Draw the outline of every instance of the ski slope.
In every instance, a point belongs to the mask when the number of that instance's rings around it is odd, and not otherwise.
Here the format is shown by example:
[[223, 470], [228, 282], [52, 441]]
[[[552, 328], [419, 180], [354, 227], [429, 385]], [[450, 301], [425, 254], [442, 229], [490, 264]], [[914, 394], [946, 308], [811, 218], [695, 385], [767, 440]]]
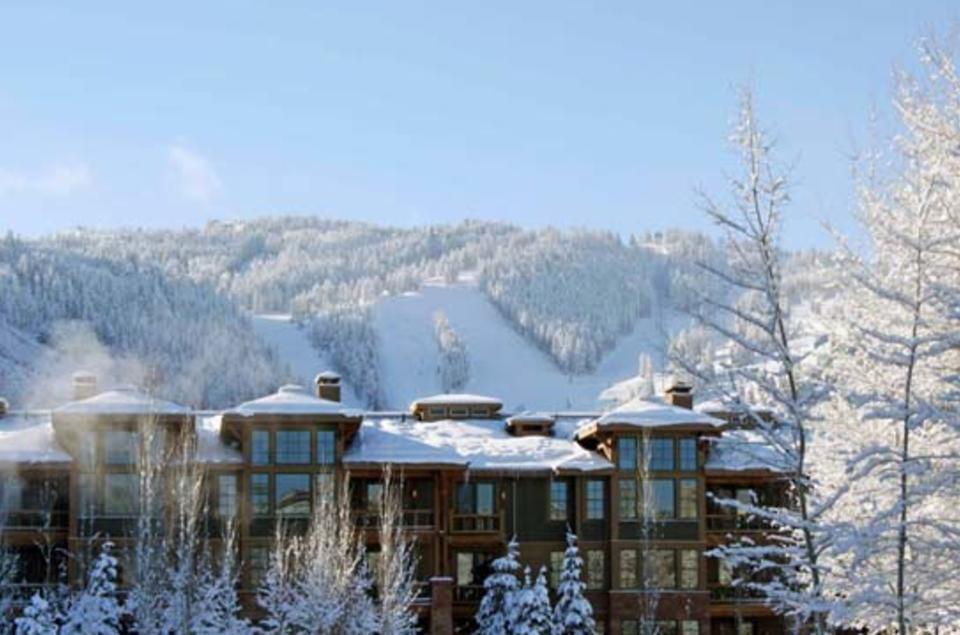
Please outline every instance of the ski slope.
[[657, 366], [661, 367], [665, 339], [664, 330], [651, 319], [640, 320], [632, 334], [621, 339], [615, 349], [609, 352], [592, 375], [569, 376], [558, 369], [551, 358], [512, 328], [468, 276], [453, 284], [427, 283], [417, 292], [386, 298], [374, 306], [374, 323], [379, 338], [383, 393], [386, 404], [393, 408], [405, 408], [414, 398], [441, 392], [437, 374], [438, 352], [434, 337], [433, 314], [439, 310], [445, 312], [454, 329], [467, 345], [470, 364], [470, 379], [463, 391], [494, 396], [502, 399], [507, 410], [538, 409], [597, 409], [599, 393], [612, 384], [637, 375], [639, 354], [643, 352], [650, 354]]

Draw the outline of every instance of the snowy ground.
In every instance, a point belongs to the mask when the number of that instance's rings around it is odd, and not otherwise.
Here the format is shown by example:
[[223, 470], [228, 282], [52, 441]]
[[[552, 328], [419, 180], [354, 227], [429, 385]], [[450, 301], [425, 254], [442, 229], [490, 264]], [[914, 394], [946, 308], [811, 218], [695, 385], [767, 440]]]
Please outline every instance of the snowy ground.
[[[253, 328], [267, 343], [275, 349], [281, 360], [287, 364], [298, 382], [308, 388], [312, 388], [314, 378], [319, 372], [332, 369], [331, 365], [319, 352], [314, 349], [305, 332], [286, 314], [262, 314], [252, 316]], [[363, 405], [357, 400], [351, 387], [344, 385], [342, 389], [342, 400], [346, 405], [358, 407]]]

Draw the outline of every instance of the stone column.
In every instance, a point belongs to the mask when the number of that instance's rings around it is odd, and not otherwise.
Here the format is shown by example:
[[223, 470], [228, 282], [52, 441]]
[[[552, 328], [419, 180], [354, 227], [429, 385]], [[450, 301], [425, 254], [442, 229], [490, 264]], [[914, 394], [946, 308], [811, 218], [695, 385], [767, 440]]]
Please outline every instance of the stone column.
[[448, 577], [434, 577], [430, 579], [431, 589], [431, 608], [430, 613], [431, 635], [453, 635], [453, 619], [452, 614], [453, 592], [453, 579]]

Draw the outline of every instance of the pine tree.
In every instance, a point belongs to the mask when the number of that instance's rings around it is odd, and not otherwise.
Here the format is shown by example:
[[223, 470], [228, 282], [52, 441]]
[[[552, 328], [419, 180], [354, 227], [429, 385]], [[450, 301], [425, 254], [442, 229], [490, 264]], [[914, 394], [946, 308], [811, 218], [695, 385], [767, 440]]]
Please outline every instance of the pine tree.
[[121, 613], [121, 608], [116, 597], [117, 585], [117, 560], [112, 554], [113, 544], [108, 541], [102, 545], [98, 556], [94, 562], [88, 575], [85, 587], [70, 605], [60, 635], [78, 635], [88, 633], [95, 635], [113, 635], [119, 632]]
[[58, 625], [60, 618], [54, 606], [37, 592], [31, 598], [30, 603], [25, 607], [22, 615], [15, 620], [17, 635], [50, 635], [58, 632]]
[[577, 538], [573, 533], [568, 531], [566, 538], [567, 547], [565, 551], [558, 589], [558, 597], [553, 616], [555, 635], [593, 635], [595, 627], [592, 607], [583, 595], [586, 585], [582, 582], [581, 575], [583, 564], [576, 542]]
[[485, 593], [475, 618], [477, 626], [477, 635], [509, 635], [518, 585], [517, 573], [520, 566], [518, 561], [519, 547], [515, 539], [509, 542], [506, 555], [496, 559], [492, 564], [493, 572], [484, 581]]

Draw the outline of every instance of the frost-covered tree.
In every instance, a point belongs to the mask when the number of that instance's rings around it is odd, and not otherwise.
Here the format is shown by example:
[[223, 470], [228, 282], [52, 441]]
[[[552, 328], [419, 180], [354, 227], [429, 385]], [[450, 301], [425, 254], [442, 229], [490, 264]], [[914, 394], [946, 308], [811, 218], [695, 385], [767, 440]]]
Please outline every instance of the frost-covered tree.
[[379, 624], [379, 632], [400, 635], [411, 635], [416, 632], [417, 617], [412, 608], [417, 596], [416, 579], [416, 553], [413, 539], [403, 528], [402, 481], [396, 481], [389, 467], [384, 471], [381, 498], [378, 502], [379, 518], [379, 553], [377, 569], [373, 572], [377, 596], [377, 608]]
[[517, 576], [520, 566], [518, 561], [519, 547], [515, 539], [507, 544], [507, 553], [492, 563], [492, 572], [484, 581], [484, 594], [475, 617], [477, 628], [476, 635], [508, 635], [511, 631], [511, 621], [515, 612], [516, 595], [519, 584]]
[[566, 544], [554, 611], [553, 620], [555, 626], [554, 635], [591, 635], [596, 631], [592, 607], [584, 596], [585, 584], [582, 580], [583, 561], [579, 554], [576, 535], [568, 531], [566, 537]]
[[203, 556], [199, 565], [200, 569], [194, 594], [194, 610], [191, 616], [191, 633], [198, 635], [213, 635], [221, 633], [235, 633], [239, 635], [252, 631], [248, 620], [241, 615], [242, 608], [237, 591], [239, 572], [237, 557], [236, 530], [232, 523], [228, 523], [221, 537], [221, 553], [213, 554], [209, 544], [204, 546]]
[[469, 378], [469, 357], [466, 345], [453, 328], [444, 312], [439, 311], [434, 314], [434, 327], [439, 356], [437, 370], [442, 390], [447, 393], [462, 390]]
[[954, 572], [960, 561], [960, 526], [955, 509], [960, 492], [960, 405], [957, 389], [960, 348], [960, 162], [956, 149], [960, 133], [960, 79], [953, 54], [932, 40], [922, 44], [923, 80], [902, 75], [895, 106], [904, 129], [894, 145], [898, 156], [888, 175], [871, 168], [859, 186], [859, 217], [869, 242], [864, 249], [847, 248], [841, 268], [846, 274], [846, 291], [838, 299], [832, 345], [843, 353], [832, 369], [840, 391], [829, 415], [829, 427], [844, 438], [843, 456], [850, 489], [836, 513], [846, 530], [836, 549], [839, 593], [847, 600], [836, 619], [877, 632], [949, 632], [960, 623], [960, 585]]
[[[734, 398], [730, 402], [764, 439], [784, 470], [790, 497], [787, 506], [771, 509], [749, 504], [747, 511], [778, 529], [785, 538], [763, 543], [743, 541], [725, 546], [716, 552], [734, 568], [754, 572], [749, 579], [737, 579], [737, 583], [762, 593], [774, 609], [803, 623], [810, 622], [815, 634], [827, 631], [826, 617], [832, 603], [825, 593], [823, 553], [831, 538], [824, 516], [830, 498], [819, 492], [809, 474], [809, 446], [815, 407], [823, 400], [823, 385], [801, 366], [804, 361], [794, 342], [799, 333], [791, 322], [790, 305], [783, 289], [783, 254], [779, 246], [782, 213], [789, 200], [787, 176], [778, 167], [773, 156], [773, 145], [758, 124], [751, 92], [744, 89], [738, 122], [731, 138], [740, 157], [741, 173], [731, 179], [731, 202], [725, 206], [704, 193], [703, 210], [723, 230], [730, 261], [722, 268], [711, 262], [700, 263], [705, 271], [728, 287], [726, 293], [700, 299], [693, 315], [703, 327], [732, 342], [742, 356], [735, 356], [718, 375], [704, 373], [700, 360], [678, 357], [673, 361], [704, 382], [721, 380], [719, 391]], [[776, 415], [772, 419], [757, 416], [756, 410], [740, 406], [746, 393], [756, 394]], [[723, 503], [737, 506], [736, 500]]]
[[117, 560], [113, 553], [113, 543], [108, 540], [103, 543], [85, 578], [85, 584], [71, 601], [59, 633], [63, 635], [79, 635], [88, 633], [92, 635], [114, 635], [119, 633], [122, 611], [117, 595]]
[[19, 635], [49, 635], [57, 632], [62, 616], [55, 605], [44, 598], [42, 594], [36, 592], [23, 610], [22, 615], [15, 620], [15, 632]]

